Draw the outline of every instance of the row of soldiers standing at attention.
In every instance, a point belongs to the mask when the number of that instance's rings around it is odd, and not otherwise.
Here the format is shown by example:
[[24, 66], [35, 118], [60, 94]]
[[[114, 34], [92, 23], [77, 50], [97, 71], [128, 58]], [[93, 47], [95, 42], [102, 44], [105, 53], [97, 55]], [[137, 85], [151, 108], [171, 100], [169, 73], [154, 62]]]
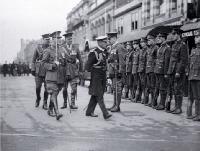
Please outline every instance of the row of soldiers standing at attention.
[[[85, 69], [91, 72], [91, 77], [89, 89], [89, 93], [91, 96], [86, 112], [86, 116], [97, 117], [94, 113], [95, 108], [98, 103], [103, 113], [104, 118], [107, 119], [113, 116], [108, 112], [120, 112], [120, 107], [122, 95], [122, 90], [126, 84], [131, 93], [131, 102], [140, 102], [157, 110], [165, 110], [170, 113], [177, 114], [182, 114], [183, 90], [188, 73], [189, 79], [189, 98], [187, 112], [187, 118], [192, 119], [195, 121], [200, 121], [200, 64], [199, 60], [200, 52], [200, 31], [197, 32], [195, 38], [196, 48], [192, 49], [190, 56], [187, 47], [181, 38], [181, 30], [175, 28], [171, 33], [173, 44], [169, 45], [168, 35], [165, 33], [160, 33], [156, 35], [149, 34], [139, 40], [131, 41], [126, 43], [126, 48], [117, 41], [117, 33], [113, 32], [107, 34], [106, 36], [96, 38], [98, 46], [90, 51]], [[68, 83], [70, 83], [72, 88], [71, 97], [71, 103], [68, 104], [71, 109], [78, 109], [75, 105], [75, 100], [77, 93], [78, 73], [82, 71], [82, 62], [79, 50], [72, 46], [72, 33], [65, 34], [65, 44], [60, 44], [61, 37], [59, 31], [51, 34], [43, 35], [43, 44], [38, 46], [33, 57], [32, 73], [35, 77], [36, 87], [36, 107], [38, 107], [41, 99], [40, 94], [42, 84], [43, 82], [45, 87], [43, 109], [48, 109], [48, 115], [55, 116], [58, 121], [62, 116], [59, 112], [57, 100], [58, 93], [59, 93], [63, 87], [63, 93], [64, 103], [62, 108], [67, 108], [67, 101], [69, 97], [67, 91]], [[113, 91], [113, 106], [107, 109], [104, 102], [104, 94], [106, 87], [106, 83], [107, 79], [106, 74], [108, 71], [109, 77], [112, 81]], [[170, 102], [174, 94], [175, 107], [170, 110]], [[195, 115], [192, 115], [192, 106], [195, 101]], [[48, 95], [50, 95], [50, 100], [49, 107], [47, 107], [47, 103]], [[78, 69], [77, 62], [80, 66]]]
[[[181, 38], [181, 29], [173, 29], [170, 35], [164, 33], [160, 33], [156, 35], [152, 35], [150, 34], [145, 37], [138, 40], [131, 41], [126, 43], [126, 48], [128, 52], [125, 55], [123, 46], [117, 42], [117, 33], [108, 34], [108, 38], [111, 43], [110, 50], [110, 54], [108, 58], [108, 69], [109, 77], [112, 81], [114, 96], [114, 102], [112, 107], [107, 109], [113, 112], [120, 112], [120, 106], [122, 95], [122, 90], [126, 84], [128, 90], [130, 90], [131, 98], [130, 98], [132, 102], [140, 102], [145, 105], [157, 110], [164, 110], [169, 113], [176, 114], [182, 114], [182, 105], [184, 93], [184, 89], [187, 75], [189, 76], [189, 95], [187, 111], [187, 118], [196, 121], [200, 121], [200, 61], [199, 57], [200, 49], [200, 30], [197, 31], [195, 38], [196, 48], [192, 49], [190, 56], [186, 45]], [[173, 95], [175, 100], [175, 108], [170, 109], [171, 102]], [[195, 115], [192, 115], [192, 105], [195, 101]], [[168, 43], [174, 43], [171, 45]]]
[[[63, 116], [59, 111], [58, 106], [57, 97], [59, 93], [63, 87], [63, 95], [64, 101], [62, 109], [67, 107], [67, 99], [69, 98], [67, 90], [69, 83], [71, 86], [71, 102], [68, 102], [70, 109], [76, 109], [79, 107], [75, 106], [75, 101], [77, 94], [77, 87], [79, 71], [83, 70], [82, 69], [82, 62], [79, 51], [72, 43], [72, 33], [67, 33], [63, 35], [65, 38], [65, 43], [61, 43], [60, 31], [56, 31], [51, 34], [42, 35], [42, 43], [38, 45], [34, 53], [32, 61], [32, 66], [31, 71], [33, 76], [35, 76], [36, 90], [36, 98], [35, 107], [38, 107], [41, 99], [41, 96], [40, 96], [42, 84], [44, 84], [44, 92], [43, 109], [48, 110], [48, 116], [56, 116], [57, 121]], [[49, 107], [47, 107], [47, 101], [50, 94], [50, 100]]]

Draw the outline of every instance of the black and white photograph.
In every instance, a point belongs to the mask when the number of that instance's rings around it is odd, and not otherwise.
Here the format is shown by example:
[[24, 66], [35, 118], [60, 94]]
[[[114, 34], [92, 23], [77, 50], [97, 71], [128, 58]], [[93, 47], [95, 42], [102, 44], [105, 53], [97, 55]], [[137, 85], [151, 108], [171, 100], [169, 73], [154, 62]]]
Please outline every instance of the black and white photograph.
[[200, 0], [0, 0], [0, 143], [0, 151], [200, 151]]

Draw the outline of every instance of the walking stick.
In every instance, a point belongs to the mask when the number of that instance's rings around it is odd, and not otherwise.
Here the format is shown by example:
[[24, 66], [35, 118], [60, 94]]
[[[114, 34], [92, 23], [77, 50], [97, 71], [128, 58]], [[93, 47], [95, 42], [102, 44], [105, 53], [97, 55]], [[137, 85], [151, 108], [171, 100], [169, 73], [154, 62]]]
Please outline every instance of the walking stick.
[[67, 91], [67, 100], [69, 107], [70, 115], [71, 113], [71, 106], [69, 96]]

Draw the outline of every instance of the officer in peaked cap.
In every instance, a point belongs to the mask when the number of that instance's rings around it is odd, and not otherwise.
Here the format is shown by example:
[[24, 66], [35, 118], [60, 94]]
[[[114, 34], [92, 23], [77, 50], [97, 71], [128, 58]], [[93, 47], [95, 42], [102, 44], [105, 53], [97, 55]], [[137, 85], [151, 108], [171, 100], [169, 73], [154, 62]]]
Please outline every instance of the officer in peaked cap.
[[167, 74], [169, 75], [170, 81], [170, 85], [173, 87], [175, 99], [175, 107], [171, 112], [174, 114], [178, 114], [182, 113], [182, 104], [185, 82], [186, 76], [185, 69], [187, 68], [188, 64], [188, 54], [187, 45], [182, 41], [181, 36], [182, 31], [180, 29], [176, 29], [176, 28], [172, 30], [173, 39], [174, 43], [172, 46], [170, 57], [169, 67], [168, 70]]
[[133, 99], [130, 101], [135, 102], [136, 102], [136, 99], [135, 99], [137, 87], [138, 81], [138, 74], [139, 58], [139, 53], [140, 45], [140, 41], [139, 39], [135, 39], [135, 41], [134, 39], [132, 43], [133, 47], [133, 52], [134, 50], [133, 54], [133, 58], [132, 69], [133, 85], [132, 93], [133, 97], [132, 95]]
[[[169, 65], [170, 55], [171, 50], [170, 46], [166, 43], [166, 39], [167, 35], [166, 33], [159, 33], [157, 36], [157, 43], [160, 46], [157, 52], [157, 57], [155, 63], [154, 72], [156, 75], [156, 86], [154, 94], [154, 103], [152, 107], [157, 109], [158, 110], [164, 110], [165, 108], [165, 104], [167, 96], [168, 84], [169, 82], [167, 74], [168, 69]], [[157, 104], [157, 99], [160, 92], [160, 102], [158, 106]]]
[[[150, 107], [154, 106], [154, 101], [153, 103], [154, 98], [154, 94], [155, 88], [156, 80], [154, 72], [155, 63], [157, 54], [158, 46], [156, 45], [155, 38], [157, 38], [153, 35], [149, 35], [151, 34], [147, 35], [147, 41], [148, 47], [147, 52], [146, 69], [146, 81], [147, 79], [145, 94], [146, 104], [147, 102], [149, 103], [145, 105], [148, 105]], [[151, 96], [151, 101], [149, 101], [149, 93]]]
[[142, 37], [140, 40], [140, 43], [141, 49], [139, 49], [139, 58], [138, 73], [139, 78], [138, 80], [137, 89], [136, 102], [141, 102], [142, 104], [146, 104], [147, 102], [147, 100], [143, 99], [142, 101], [142, 93], [145, 94], [146, 80], [146, 75], [145, 70], [146, 66], [146, 62], [147, 46], [147, 41], [146, 37]]
[[98, 103], [103, 114], [104, 119], [107, 119], [111, 117], [111, 115], [107, 110], [104, 103], [104, 97], [103, 99], [105, 89], [106, 87], [106, 68], [107, 50], [106, 52], [107, 44], [107, 37], [105, 36], [101, 36], [96, 38], [98, 46], [92, 50], [90, 51], [86, 65], [86, 70], [90, 72], [91, 72], [91, 77], [89, 89], [89, 93], [91, 96], [90, 101], [88, 105], [88, 107], [86, 111], [86, 116], [97, 117], [94, 113], [95, 108], [97, 104]]
[[126, 90], [125, 93], [125, 98], [128, 98], [129, 92], [130, 90], [130, 100], [133, 100], [133, 95], [132, 91], [133, 92], [132, 88], [133, 84], [132, 71], [133, 56], [134, 50], [133, 52], [132, 41], [128, 41], [127, 43], [126, 41], [126, 46], [127, 52], [125, 60], [126, 60], [126, 88], [128, 88], [124, 90]]
[[45, 50], [42, 61], [46, 66], [46, 75], [45, 79], [47, 87], [47, 90], [51, 97], [50, 98], [50, 103], [54, 105], [52, 106], [50, 106], [48, 111], [48, 115], [51, 116], [53, 116], [52, 111], [54, 107], [54, 110], [56, 115], [56, 119], [59, 120], [63, 115], [59, 113], [58, 105], [57, 101], [57, 97], [64, 84], [65, 70], [65, 61], [66, 53], [64, 48], [59, 46], [58, 44], [60, 39], [61, 39], [60, 33], [62, 33], [60, 31], [56, 31], [51, 34], [52, 39], [51, 44], [51, 46], [47, 49]]
[[43, 63], [42, 62], [43, 55], [45, 50], [49, 47], [49, 34], [46, 34], [42, 35], [42, 41], [39, 43], [34, 52], [32, 60], [31, 71], [32, 75], [35, 76], [36, 90], [36, 98], [35, 107], [38, 107], [41, 99], [41, 96], [40, 96], [42, 84], [44, 83], [44, 89], [45, 87], [43, 102], [43, 109], [47, 110], [47, 104], [48, 94], [46, 88], [45, 77], [46, 71]]
[[66, 43], [62, 46], [65, 48], [67, 55], [65, 62], [66, 60], [66, 77], [63, 92], [63, 96], [64, 102], [62, 107], [60, 108], [63, 109], [67, 107], [67, 99], [68, 93], [67, 88], [69, 83], [71, 87], [71, 103], [70, 108], [73, 109], [77, 109], [79, 108], [75, 105], [75, 101], [77, 97], [77, 86], [79, 79], [79, 72], [82, 72], [82, 65], [83, 65], [79, 49], [76, 45], [72, 43], [72, 37], [73, 33], [72, 32], [68, 32], [63, 35], [65, 37], [65, 41]]
[[127, 52], [123, 45], [119, 43], [118, 44], [117, 37], [117, 32], [109, 32], [111, 33], [107, 33], [109, 43], [111, 47], [111, 54], [108, 59], [109, 63], [111, 63], [113, 70], [115, 74], [114, 78], [113, 79], [114, 97], [114, 102], [112, 107], [108, 109], [112, 112], [120, 112], [120, 106], [121, 102], [122, 90], [124, 86], [125, 81], [124, 79], [124, 75], [126, 71], [125, 70], [126, 63], [125, 62], [125, 56]]
[[[199, 29], [195, 31], [194, 32], [196, 48], [192, 49], [190, 57], [189, 75], [189, 95], [189, 101], [187, 109], [187, 117], [188, 119], [192, 119], [195, 121], [200, 121], [200, 63], [199, 59], [200, 53], [200, 29]], [[192, 107], [194, 101], [195, 103], [195, 115], [192, 115]]]

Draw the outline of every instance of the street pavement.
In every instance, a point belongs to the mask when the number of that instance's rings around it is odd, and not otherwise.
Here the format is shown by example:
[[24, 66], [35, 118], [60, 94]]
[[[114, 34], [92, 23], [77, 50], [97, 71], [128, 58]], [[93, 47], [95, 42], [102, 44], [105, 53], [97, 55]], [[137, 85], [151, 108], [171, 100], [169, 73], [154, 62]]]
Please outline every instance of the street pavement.
[[[9, 77], [3, 78], [1, 75], [1, 91], [0, 98], [1, 102], [0, 106], [1, 112], [1, 150], [4, 151], [200, 151], [200, 123], [189, 120], [186, 119], [186, 104], [188, 100], [184, 99], [184, 112], [180, 115], [176, 115], [154, 110], [141, 104], [131, 102], [127, 100], [122, 100], [121, 109], [121, 113], [114, 113], [110, 120], [105, 121], [98, 105], [94, 113], [99, 114], [99, 118], [85, 117], [85, 109], [89, 100], [88, 89], [83, 87], [78, 87], [78, 97], [77, 104], [80, 108], [70, 114], [69, 109], [60, 110], [65, 116], [58, 121], [54, 118], [47, 115], [47, 111], [42, 109], [42, 101], [39, 108], [34, 108], [35, 100], [35, 88], [34, 77], [30, 76], [14, 77]], [[112, 95], [108, 94], [105, 94], [104, 99], [107, 107], [112, 106]], [[61, 93], [60, 92], [58, 100], [61, 108], [63, 101]]]

